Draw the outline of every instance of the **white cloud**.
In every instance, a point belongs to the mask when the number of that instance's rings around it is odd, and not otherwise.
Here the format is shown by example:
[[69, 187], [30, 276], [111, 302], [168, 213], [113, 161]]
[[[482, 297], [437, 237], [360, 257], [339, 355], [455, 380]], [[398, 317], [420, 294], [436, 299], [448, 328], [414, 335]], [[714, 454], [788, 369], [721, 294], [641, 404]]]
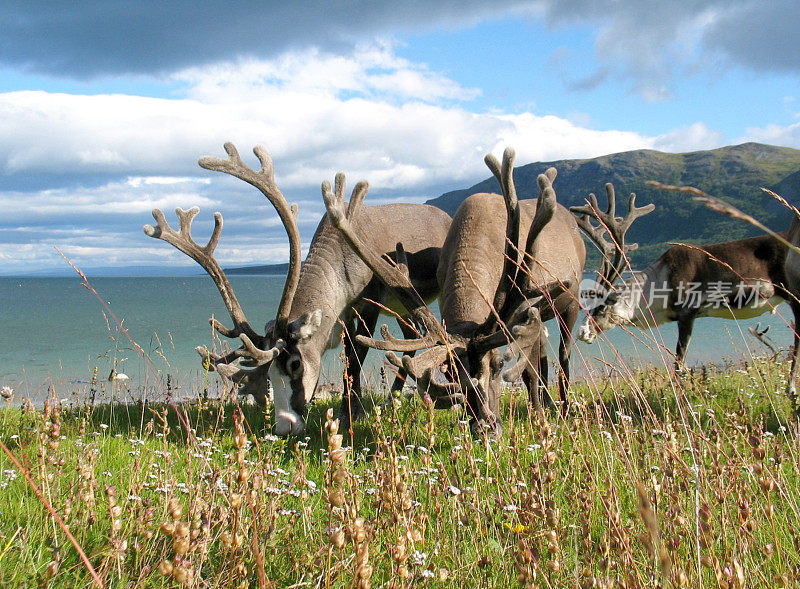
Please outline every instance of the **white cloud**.
[[125, 180], [117, 181], [93, 188], [56, 188], [33, 192], [8, 192], [0, 193], [0, 208], [5, 210], [4, 224], [23, 224], [45, 219], [72, 219], [76, 222], [83, 217], [93, 217], [148, 214], [155, 207], [169, 210], [178, 206], [196, 205], [206, 208], [215, 207], [218, 202], [197, 191], [189, 189], [195, 184], [205, 186], [206, 182], [192, 180], [182, 183], [178, 189], [174, 184], [149, 184], [146, 179], [130, 178]]
[[317, 98], [338, 96], [346, 92], [389, 99], [409, 99], [433, 102], [440, 100], [466, 101], [481, 94], [478, 88], [464, 88], [449, 78], [428, 70], [424, 64], [414, 64], [395, 55], [391, 44], [384, 40], [357, 46], [351, 56], [325, 53], [314, 47], [286, 53], [272, 60], [240, 59], [233, 65], [229, 63], [190, 68], [174, 73], [170, 79], [189, 85], [188, 96], [205, 103], [244, 104], [263, 100], [265, 96], [307, 94]]
[[796, 123], [788, 126], [768, 125], [762, 128], [751, 127], [746, 130], [746, 134], [739, 140], [740, 142], [751, 141], [781, 145], [800, 149], [800, 123]]
[[796, 49], [795, 32], [800, 24], [800, 5], [794, 0], [774, 0], [770, 2], [747, 0], [732, 2], [724, 0], [543, 0], [548, 21], [556, 25], [588, 25], [596, 27], [595, 53], [601, 64], [597, 74], [605, 75], [607, 67], [623, 75], [630, 87], [647, 101], [655, 102], [671, 99], [675, 76], [683, 75], [688, 71], [704, 71], [714, 76], [720, 63], [745, 68], [760, 74], [767, 70], [800, 74], [800, 54]]
[[[526, 113], [472, 112], [466, 106], [475, 92], [419, 65], [397, 58], [387, 45], [365, 46], [348, 58], [314, 51], [294, 52], [269, 61], [246, 61], [183, 72], [175, 77], [187, 85], [184, 97], [160, 99], [118, 94], [90, 96], [35, 92], [0, 93], [0, 170], [4, 171], [0, 205], [6, 213], [1, 223], [3, 250], [15, 253], [0, 259], [0, 272], [7, 273], [38, 258], [41, 265], [52, 264], [51, 254], [32, 254], [30, 244], [61, 243], [87, 265], [107, 265], [112, 260], [140, 263], [182, 259], [169, 245], [149, 243], [140, 228], [151, 221], [149, 210], [201, 205], [196, 234], [209, 235], [212, 210], [222, 210], [227, 224], [219, 254], [229, 265], [277, 261], [285, 258], [286, 238], [269, 205], [250, 185], [198, 168], [197, 157], [206, 154], [223, 156], [222, 143], [232, 139], [249, 165], [258, 164], [249, 149], [263, 143], [275, 158], [276, 180], [290, 201], [299, 201], [301, 231], [306, 245], [323, 211], [318, 185], [342, 169], [350, 184], [367, 177], [373, 189], [368, 201], [432, 199], [446, 189], [462, 187], [489, 176], [482, 158], [489, 151], [499, 155], [507, 144], [516, 147], [518, 163], [588, 157], [641, 148], [683, 151], [719, 146], [720, 135], [701, 122], [657, 137], [648, 137], [632, 131], [591, 129], [564, 118]], [[14, 188], [30, 177], [61, 182], [43, 190]], [[774, 137], [782, 131], [769, 128], [752, 132]], [[797, 143], [796, 127], [782, 130]]]
[[653, 148], [659, 150], [669, 152], [682, 152], [712, 149], [721, 146], [723, 138], [720, 133], [708, 128], [703, 122], [697, 122], [687, 127], [683, 127], [655, 137], [652, 143]]
[[119, 95], [84, 96], [38, 92], [13, 92], [0, 95], [0, 166], [9, 176], [34, 173], [160, 175], [209, 175], [196, 167], [197, 157], [205, 153], [220, 154], [223, 141], [234, 140], [244, 155], [252, 145], [263, 143], [276, 159], [276, 174], [285, 189], [306, 189], [342, 169], [352, 178], [367, 177], [375, 187], [420, 193], [427, 186], [475, 179], [484, 175], [481, 152], [514, 142], [532, 159], [598, 155], [647, 145], [647, 139], [634, 133], [585, 129], [559, 118], [472, 112], [452, 101], [471, 98], [477, 92], [394, 56], [387, 46], [363, 47], [350, 58], [321, 54], [315, 50], [292, 53], [268, 62], [251, 61], [183, 72], [175, 77], [191, 85], [184, 98], [164, 99]]
[[568, 120], [553, 116], [538, 116], [528, 113], [517, 115], [505, 115], [498, 118], [509, 123], [491, 150], [496, 155], [500, 155], [506, 146], [515, 146], [518, 162], [545, 161], [560, 159], [584, 158], [631, 150], [651, 147], [651, 140], [635, 132], [610, 130], [600, 131], [581, 127]]

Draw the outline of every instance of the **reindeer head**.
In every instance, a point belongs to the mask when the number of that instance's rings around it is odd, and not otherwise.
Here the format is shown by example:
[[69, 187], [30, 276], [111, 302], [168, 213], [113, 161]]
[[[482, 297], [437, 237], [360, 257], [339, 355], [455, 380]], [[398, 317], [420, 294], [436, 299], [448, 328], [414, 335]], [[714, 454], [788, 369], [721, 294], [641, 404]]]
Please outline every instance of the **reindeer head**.
[[[274, 206], [288, 234], [290, 246], [290, 260], [288, 272], [275, 320], [268, 323], [263, 335], [256, 332], [248, 323], [225, 274], [213, 256], [222, 228], [222, 214], [215, 213], [215, 229], [207, 245], [202, 247], [191, 239], [191, 222], [200, 210], [196, 207], [188, 211], [176, 210], [180, 223], [180, 232], [172, 230], [159, 209], [152, 211], [158, 226], [144, 226], [146, 235], [166, 241], [198, 262], [208, 273], [216, 284], [234, 323], [234, 329], [228, 329], [212, 317], [211, 322], [216, 331], [228, 338], [239, 338], [241, 347], [221, 356], [203, 347], [196, 348], [206, 367], [230, 379], [240, 387], [239, 392], [253, 394], [258, 401], [265, 402], [271, 379], [276, 412], [276, 432], [280, 434], [300, 434], [304, 428], [303, 414], [307, 398], [306, 391], [310, 388], [312, 395], [317, 382], [310, 386], [303, 378], [302, 359], [296, 348], [319, 327], [321, 312], [316, 311], [289, 323], [289, 313], [299, 280], [300, 266], [300, 238], [296, 219], [297, 205], [290, 206], [275, 183], [273, 164], [269, 155], [262, 146], [253, 149], [262, 166], [258, 172], [245, 165], [232, 143], [225, 143], [228, 158], [204, 157], [199, 160], [199, 165], [207, 169], [226, 173], [249, 183], [259, 189]], [[303, 387], [294, 386], [299, 382], [303, 383]]]
[[[600, 250], [602, 257], [601, 267], [597, 274], [596, 282], [598, 290], [607, 293], [601, 302], [587, 312], [587, 316], [579, 327], [578, 338], [590, 344], [604, 331], [631, 319], [641, 296], [641, 288], [636, 276], [616, 284], [628, 262], [628, 253], [638, 248], [636, 243], [625, 244], [625, 234], [636, 219], [654, 211], [655, 205], [651, 204], [641, 207], [635, 207], [636, 193], [631, 193], [628, 204], [628, 211], [624, 218], [615, 216], [616, 208], [615, 190], [611, 183], [606, 183], [606, 190], [608, 207], [605, 212], [601, 211], [595, 195], [591, 192], [587, 205], [569, 208], [577, 217], [578, 225]], [[599, 226], [592, 225], [590, 218], [597, 219]], [[611, 241], [605, 240], [605, 233], [609, 234]]]
[[283, 337], [286, 344], [283, 351], [271, 362], [268, 372], [273, 391], [273, 399], [275, 415], [275, 432], [279, 435], [298, 435], [304, 432], [307, 406], [317, 387], [320, 372], [323, 347], [309, 344], [320, 330], [323, 317], [321, 309], [315, 309], [287, 324]]

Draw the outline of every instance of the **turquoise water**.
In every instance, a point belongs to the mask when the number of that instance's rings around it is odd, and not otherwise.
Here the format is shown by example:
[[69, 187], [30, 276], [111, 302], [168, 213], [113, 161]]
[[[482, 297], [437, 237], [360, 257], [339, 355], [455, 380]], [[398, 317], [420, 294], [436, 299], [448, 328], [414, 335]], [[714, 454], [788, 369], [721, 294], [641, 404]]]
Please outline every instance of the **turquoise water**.
[[[156, 377], [164, 378], [169, 374], [175, 386], [202, 381], [204, 376], [199, 357], [192, 349], [198, 345], [212, 345], [212, 330], [207, 321], [212, 313], [230, 326], [230, 320], [216, 288], [207, 276], [171, 278], [91, 278], [89, 282], [133, 340], [142, 348], [152, 367], [151, 371], [101, 301], [76, 278], [0, 278], [0, 382], [33, 396], [53, 384], [57, 394], [62, 396], [90, 379], [96, 365], [100, 380], [105, 381], [114, 367], [130, 377], [129, 386], [134, 389], [136, 384], [155, 383]], [[282, 279], [274, 277], [233, 277], [233, 286], [252, 325], [261, 327], [275, 312], [275, 302], [281, 297]]]
[[[106, 390], [136, 397], [137, 391], [170, 377], [170, 386], [187, 393], [206, 383], [217, 383], [217, 375], [206, 376], [193, 349], [197, 344], [211, 346], [213, 339], [208, 317], [213, 313], [229, 326], [230, 320], [216, 288], [206, 275], [192, 277], [90, 278], [90, 283], [149, 359], [152, 370], [142, 361], [118, 325], [94, 294], [82, 286], [79, 278], [0, 278], [0, 384], [13, 387], [18, 394], [41, 399], [51, 386], [60, 398], [85, 391], [95, 366]], [[787, 347], [791, 344], [790, 311], [784, 303], [776, 313], [741, 322], [716, 319], [698, 319], [689, 352], [689, 363], [739, 359], [754, 350], [760, 354], [767, 350], [746, 331], [758, 322], [772, 327], [768, 335], [777, 347]], [[677, 335], [674, 323], [656, 330], [634, 331], [634, 338], [619, 327], [609, 333], [609, 342], [590, 345], [578, 343], [573, 354], [573, 372], [579, 379], [592, 372], [620, 365], [617, 352], [626, 364], [672, 364], [666, 350], [673, 351]], [[232, 276], [231, 282], [251, 325], [260, 329], [274, 315], [283, 285], [283, 276]], [[339, 383], [341, 367], [336, 351], [327, 352], [323, 380]], [[370, 383], [377, 386], [382, 356], [371, 351], [366, 369]], [[106, 382], [113, 367], [131, 377], [126, 386]], [[558, 329], [550, 322], [551, 359], [557, 358]]]

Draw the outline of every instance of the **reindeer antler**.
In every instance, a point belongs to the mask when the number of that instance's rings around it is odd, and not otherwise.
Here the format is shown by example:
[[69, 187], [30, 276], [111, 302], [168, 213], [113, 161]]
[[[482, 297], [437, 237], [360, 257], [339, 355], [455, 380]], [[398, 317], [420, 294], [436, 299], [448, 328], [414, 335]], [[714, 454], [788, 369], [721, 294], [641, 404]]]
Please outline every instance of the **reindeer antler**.
[[338, 228], [351, 246], [377, 277], [396, 293], [400, 301], [410, 313], [424, 328], [430, 344], [432, 339], [441, 343], [447, 342], [445, 332], [438, 320], [426, 305], [411, 283], [407, 271], [391, 264], [366, 244], [354, 226], [354, 221], [369, 189], [369, 183], [363, 180], [357, 183], [352, 192], [349, 204], [345, 207], [344, 195], [345, 187], [345, 176], [340, 171], [335, 178], [335, 194], [331, 189], [329, 181], [322, 182], [322, 194], [331, 223]]
[[[570, 211], [576, 215], [579, 226], [586, 234], [599, 248], [603, 257], [600, 276], [606, 286], [611, 286], [619, 277], [623, 270], [627, 254], [638, 248], [638, 244], [634, 243], [630, 244], [625, 244], [625, 234], [635, 220], [653, 211], [655, 207], [653, 203], [640, 207], [635, 206], [636, 193], [631, 193], [628, 202], [628, 210], [625, 217], [616, 217], [616, 201], [614, 185], [608, 182], [605, 186], [607, 196], [608, 206], [605, 212], [601, 211], [595, 194], [590, 193], [588, 205], [571, 207]], [[599, 223], [598, 227], [593, 226], [589, 218], [595, 218]], [[606, 232], [611, 238], [611, 243], [604, 238]]]
[[249, 183], [261, 191], [272, 204], [276, 210], [286, 230], [290, 245], [290, 258], [289, 267], [273, 330], [273, 334], [284, 334], [291, 305], [299, 280], [301, 261], [301, 247], [299, 230], [297, 224], [297, 206], [289, 204], [275, 182], [274, 175], [274, 166], [271, 158], [263, 146], [257, 146], [252, 150], [261, 164], [261, 169], [256, 171], [245, 165], [232, 142], [226, 142], [223, 147], [228, 155], [227, 159], [211, 156], [201, 157], [198, 162], [201, 167], [214, 171], [223, 172]]
[[229, 282], [224, 272], [213, 255], [220, 238], [223, 225], [222, 213], [214, 212], [215, 226], [209, 241], [205, 246], [201, 246], [191, 238], [191, 225], [195, 216], [200, 212], [197, 206], [185, 211], [179, 207], [175, 209], [180, 225], [178, 233], [170, 227], [162, 211], [156, 208], [151, 212], [158, 225], [146, 225], [142, 228], [148, 236], [165, 241], [193, 259], [209, 274], [217, 287], [234, 324], [234, 329], [227, 329], [216, 320], [212, 320], [215, 329], [227, 337], [235, 338], [242, 334], [263, 344], [263, 337], [256, 333], [249, 324]]
[[[213, 317], [210, 321], [215, 330], [224, 336], [231, 338], [240, 338], [244, 346], [223, 356], [213, 354], [204, 347], [194, 348], [204, 359], [209, 369], [216, 369], [226, 376], [233, 377], [232, 369], [223, 369], [237, 358], [244, 357], [250, 358], [258, 365], [262, 365], [270, 361], [284, 347], [284, 342], [279, 339], [271, 350], [260, 349], [266, 342], [266, 337], [259, 334], [250, 326], [238, 301], [227, 277], [213, 255], [220, 238], [223, 225], [223, 215], [217, 211], [214, 215], [216, 225], [206, 246], [201, 246], [191, 238], [191, 225], [199, 210], [197, 206], [186, 211], [180, 208], [175, 208], [179, 221], [179, 231], [172, 230], [161, 209], [154, 209], [152, 213], [157, 226], [146, 225], [142, 228], [148, 236], [165, 241], [193, 259], [208, 273], [217, 287], [234, 324], [233, 329], [228, 329]], [[244, 373], [233, 379], [237, 381], [244, 377]]]
[[487, 154], [484, 159], [487, 166], [499, 182], [506, 206], [507, 218], [506, 238], [504, 256], [504, 267], [501, 279], [495, 293], [493, 307], [499, 311], [503, 308], [509, 290], [516, 282], [516, 277], [520, 264], [518, 247], [520, 227], [520, 215], [516, 190], [513, 178], [515, 152], [513, 148], [507, 147], [504, 152], [502, 166], [493, 154]]
[[[172, 230], [159, 209], [152, 211], [158, 226], [145, 225], [144, 230], [147, 235], [166, 241], [198, 262], [207, 272], [217, 286], [234, 324], [233, 329], [228, 329], [213, 317], [211, 322], [215, 330], [227, 337], [234, 338], [239, 337], [243, 346], [222, 356], [212, 353], [204, 347], [197, 347], [196, 351], [204, 358], [205, 365], [238, 382], [272, 360], [284, 348], [285, 342], [276, 335], [284, 333], [293, 296], [298, 284], [300, 265], [300, 238], [296, 220], [297, 214], [297, 205], [290, 206], [275, 183], [273, 162], [264, 147], [258, 146], [253, 150], [262, 165], [258, 172], [244, 164], [233, 144], [229, 142], [224, 146], [228, 159], [208, 156], [199, 159], [199, 165], [207, 169], [226, 173], [245, 181], [259, 189], [275, 207], [288, 234], [290, 243], [290, 259], [289, 270], [271, 336], [258, 334], [248, 323], [230, 284], [222, 269], [212, 255], [218, 243], [222, 228], [222, 214], [215, 213], [215, 227], [207, 246], [201, 246], [191, 239], [191, 224], [200, 209], [195, 207], [187, 211], [176, 209], [180, 224], [179, 232]], [[230, 364], [239, 358], [249, 358], [251, 367], [240, 367]], [[265, 349], [271, 339], [273, 343], [272, 347]]]

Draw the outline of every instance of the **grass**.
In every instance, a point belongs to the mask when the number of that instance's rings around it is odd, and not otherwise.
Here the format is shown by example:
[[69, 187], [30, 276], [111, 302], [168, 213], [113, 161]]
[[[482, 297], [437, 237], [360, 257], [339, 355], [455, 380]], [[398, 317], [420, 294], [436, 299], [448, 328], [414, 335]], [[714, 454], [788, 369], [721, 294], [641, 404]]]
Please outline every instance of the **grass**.
[[[0, 416], [0, 437], [74, 536], [103, 584], [115, 587], [200, 587], [537, 586], [541, 587], [684, 586], [757, 587], [793, 586], [800, 582], [800, 491], [797, 425], [781, 392], [788, 366], [764, 359], [724, 369], [699, 368], [678, 382], [658, 369], [575, 385], [570, 416], [530, 411], [524, 394], [509, 389], [504, 398], [504, 435], [500, 441], [472, 440], [463, 412], [430, 410], [417, 399], [395, 400], [355, 426], [352, 439], [331, 420], [333, 400], [311, 407], [307, 438], [283, 440], [272, 435], [268, 409], [200, 398], [174, 407], [165, 404], [97, 405], [51, 401], [42, 410], [8, 401]], [[0, 586], [90, 586], [90, 570], [6, 453], [0, 454]]]

